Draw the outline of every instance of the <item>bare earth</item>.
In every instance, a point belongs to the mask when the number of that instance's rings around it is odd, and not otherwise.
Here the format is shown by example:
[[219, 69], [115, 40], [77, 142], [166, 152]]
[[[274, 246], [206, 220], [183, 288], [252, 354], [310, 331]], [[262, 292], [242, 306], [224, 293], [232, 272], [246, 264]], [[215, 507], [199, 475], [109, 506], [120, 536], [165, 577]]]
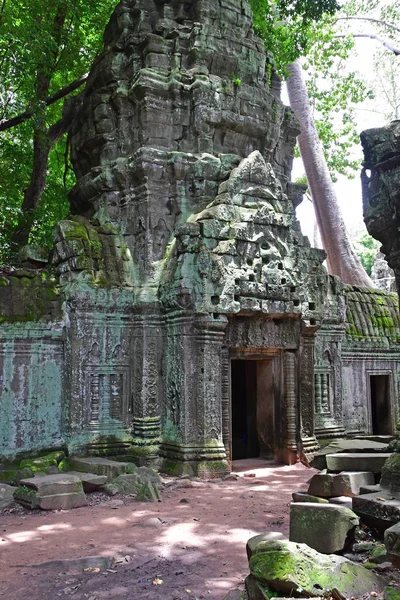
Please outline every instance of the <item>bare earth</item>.
[[[109, 499], [102, 494], [93, 495], [91, 506], [69, 511], [27, 511], [18, 508], [0, 513], [0, 596], [10, 600], [53, 600], [59, 597], [90, 600], [117, 599], [186, 600], [205, 599], [222, 600], [228, 591], [239, 586], [248, 573], [245, 545], [249, 537], [268, 531], [279, 531], [288, 536], [289, 530], [289, 505], [292, 491], [306, 489], [306, 483], [316, 471], [299, 464], [292, 467], [279, 466], [259, 460], [235, 462], [233, 469], [241, 475], [238, 480], [207, 482], [181, 480], [166, 480], [168, 484], [161, 492], [162, 503], [136, 503], [133, 498]], [[122, 562], [99, 569], [80, 565], [74, 568], [59, 563], [51, 567], [37, 567], [40, 563], [99, 555], [119, 557]], [[247, 477], [250, 472], [257, 477]]]

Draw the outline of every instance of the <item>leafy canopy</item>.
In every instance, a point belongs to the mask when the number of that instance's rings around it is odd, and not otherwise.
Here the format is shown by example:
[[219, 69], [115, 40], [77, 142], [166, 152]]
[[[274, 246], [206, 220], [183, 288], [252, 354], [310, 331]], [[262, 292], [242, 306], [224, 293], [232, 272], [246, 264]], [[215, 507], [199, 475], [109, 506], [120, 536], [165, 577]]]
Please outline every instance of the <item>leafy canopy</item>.
[[[23, 191], [29, 184], [33, 166], [33, 132], [43, 117], [47, 129], [61, 118], [63, 100], [45, 108], [38, 92], [44, 81], [48, 81], [46, 96], [50, 96], [86, 72], [102, 45], [102, 35], [117, 0], [28, 0], [3, 0], [0, 9], [0, 119], [6, 119], [18, 115], [29, 107], [33, 112], [33, 118], [0, 134], [0, 160], [2, 167], [0, 173], [0, 262], [8, 253], [11, 234], [17, 222], [23, 198]], [[68, 212], [67, 190], [73, 185], [73, 173], [66, 168], [68, 164], [65, 136], [55, 146], [50, 154], [46, 187], [36, 214], [30, 242], [50, 243], [52, 226]]]
[[315, 23], [323, 23], [328, 15], [333, 15], [340, 7], [337, 0], [250, 0], [254, 18], [254, 26], [258, 34], [264, 39], [267, 49], [273, 56], [277, 70], [281, 74], [285, 74], [285, 68], [301, 56], [307, 53], [315, 37]]

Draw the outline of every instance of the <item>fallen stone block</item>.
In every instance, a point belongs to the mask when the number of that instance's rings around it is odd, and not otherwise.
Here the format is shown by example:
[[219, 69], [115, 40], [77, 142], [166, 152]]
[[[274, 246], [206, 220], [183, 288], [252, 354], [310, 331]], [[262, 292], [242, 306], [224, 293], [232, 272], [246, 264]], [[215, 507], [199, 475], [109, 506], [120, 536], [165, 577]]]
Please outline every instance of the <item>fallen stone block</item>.
[[396, 498], [387, 490], [380, 489], [378, 493], [360, 495], [353, 498], [352, 501], [353, 510], [360, 518], [362, 522], [369, 526], [377, 529], [383, 531], [399, 522], [400, 520], [400, 498]]
[[308, 493], [312, 495], [326, 498], [343, 496], [347, 496], [351, 497], [359, 494], [361, 485], [374, 484], [375, 480], [373, 472], [343, 472], [336, 474], [329, 473], [325, 474], [318, 473], [314, 475], [310, 482]]
[[322, 596], [325, 592], [329, 592], [336, 588], [340, 594], [348, 598], [357, 598], [372, 592], [381, 592], [385, 585], [383, 579], [378, 575], [340, 556], [321, 554], [304, 544], [295, 543], [290, 541], [277, 541], [273, 542], [261, 542], [254, 550], [249, 562], [251, 574], [260, 583], [269, 587], [275, 591], [289, 596], [296, 595], [301, 588], [303, 595], [309, 597]]
[[400, 568], [400, 522], [385, 530], [384, 536], [384, 541], [388, 559], [391, 561], [396, 568]]
[[280, 532], [268, 532], [263, 534], [258, 535], [251, 538], [247, 541], [246, 549], [248, 560], [250, 560], [253, 551], [255, 547], [257, 547], [259, 543], [264, 542], [284, 540], [288, 539]]
[[149, 481], [146, 481], [141, 487], [138, 492], [136, 496], [136, 501], [145, 502], [156, 502], [160, 500], [159, 492], [157, 486]]
[[388, 561], [387, 551], [386, 550], [385, 545], [381, 544], [379, 544], [374, 547], [370, 553], [368, 560], [373, 563], [377, 565], [377, 564], [381, 564]]
[[390, 453], [385, 453], [342, 453], [327, 455], [326, 460], [328, 470], [332, 472], [351, 471], [364, 471], [376, 473], [381, 473], [385, 461], [390, 457]]
[[14, 501], [14, 497], [13, 495], [16, 488], [7, 484], [0, 484], [0, 510], [2, 510], [6, 508], [11, 505]]
[[112, 480], [122, 474], [129, 473], [133, 473], [138, 469], [134, 463], [114, 461], [109, 459], [97, 457], [89, 457], [85, 458], [77, 457], [70, 457], [69, 462], [71, 468], [78, 471], [92, 473], [106, 476], [108, 480]]
[[327, 468], [326, 457], [331, 454], [336, 454], [344, 452], [358, 453], [360, 452], [364, 453], [387, 452], [388, 444], [390, 440], [381, 442], [368, 439], [338, 439], [333, 441], [328, 445], [320, 449], [314, 456], [310, 463], [311, 466], [320, 470]]
[[292, 498], [294, 502], [305, 502], [318, 503], [325, 504], [329, 502], [328, 499], [315, 496], [311, 495], [307, 493], [299, 492], [295, 492], [293, 493], [292, 494]]
[[103, 488], [107, 481], [107, 477], [104, 475], [98, 475], [91, 473], [87, 473], [75, 471], [69, 471], [67, 474], [76, 476], [82, 483], [84, 492], [87, 493], [97, 491]]
[[66, 474], [57, 474], [55, 475], [46, 475], [29, 479], [22, 480], [20, 485], [14, 493], [15, 500], [27, 507], [32, 509], [37, 508], [44, 510], [55, 510], [76, 508], [87, 505], [86, 495], [84, 494], [82, 484], [78, 477]]
[[303, 503], [291, 503], [290, 508], [290, 541], [306, 544], [321, 553], [328, 554], [340, 552], [350, 543], [354, 540], [355, 529], [359, 523], [358, 517], [349, 509], [341, 506], [331, 504]]

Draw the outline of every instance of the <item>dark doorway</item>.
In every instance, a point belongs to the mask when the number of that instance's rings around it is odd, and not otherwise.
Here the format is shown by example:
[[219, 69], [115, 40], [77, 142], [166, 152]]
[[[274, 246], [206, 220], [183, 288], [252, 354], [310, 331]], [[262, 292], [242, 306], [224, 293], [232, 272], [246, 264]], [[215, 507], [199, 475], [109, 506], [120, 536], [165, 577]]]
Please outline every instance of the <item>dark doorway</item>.
[[258, 457], [260, 452], [259, 448], [257, 428], [257, 362], [250, 360], [232, 360], [231, 365], [232, 414], [232, 459], [235, 460]]
[[390, 404], [390, 382], [389, 375], [370, 375], [370, 386], [371, 408], [372, 433], [376, 435], [390, 435], [393, 433]]

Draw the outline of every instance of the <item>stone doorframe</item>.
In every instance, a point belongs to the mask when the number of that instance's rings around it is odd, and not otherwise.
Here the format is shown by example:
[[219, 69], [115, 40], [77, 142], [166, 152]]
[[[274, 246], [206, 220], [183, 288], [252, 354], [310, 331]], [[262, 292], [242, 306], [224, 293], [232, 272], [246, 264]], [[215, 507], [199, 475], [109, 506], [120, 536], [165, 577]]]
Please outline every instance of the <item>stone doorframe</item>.
[[281, 350], [273, 348], [268, 349], [252, 348], [223, 347], [222, 354], [222, 388], [221, 392], [222, 408], [222, 428], [223, 440], [229, 465], [232, 461], [232, 404], [231, 381], [231, 364], [232, 360], [237, 360], [241, 359], [246, 360], [273, 360], [281, 355]]

